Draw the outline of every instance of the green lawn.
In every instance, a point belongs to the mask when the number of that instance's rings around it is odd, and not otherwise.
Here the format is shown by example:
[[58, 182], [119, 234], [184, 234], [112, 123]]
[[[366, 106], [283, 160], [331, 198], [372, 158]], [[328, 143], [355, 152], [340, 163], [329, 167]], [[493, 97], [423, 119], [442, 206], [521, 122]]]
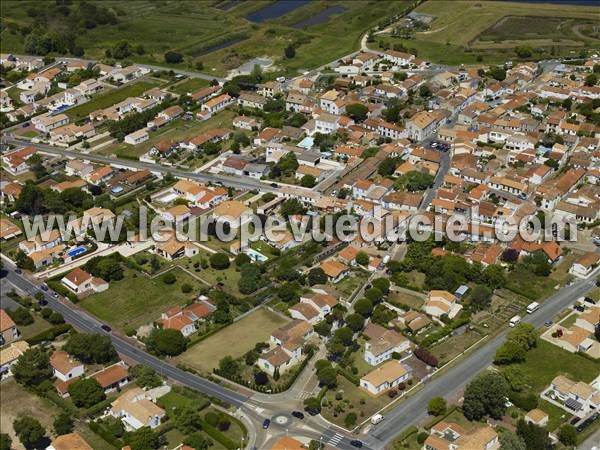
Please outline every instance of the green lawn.
[[19, 332], [21, 333], [21, 337], [25, 340], [51, 328], [53, 325], [48, 322], [36, 313], [32, 313], [34, 319], [34, 323], [24, 326], [18, 326]]
[[346, 277], [336, 284], [332, 285], [335, 289], [343, 298], [347, 300], [354, 292], [358, 287], [364, 285], [369, 275], [365, 270], [357, 269], [352, 271]]
[[271, 333], [275, 330], [289, 321], [277, 314], [263, 308], [260, 308], [254, 312], [195, 345], [176, 358], [176, 361], [205, 373], [211, 373], [213, 368], [217, 367], [220, 359], [227, 355], [237, 358], [253, 348], [256, 343], [268, 341]]
[[518, 367], [522, 369], [532, 384], [532, 392], [538, 393], [548, 386], [554, 377], [562, 374], [576, 381], [590, 382], [597, 376], [600, 370], [600, 361], [593, 361], [579, 355], [571, 353], [539, 338], [537, 347], [529, 351], [524, 362], [517, 364]]
[[209, 83], [207, 80], [199, 78], [191, 78], [170, 87], [169, 90], [170, 91], [180, 95], [186, 95], [189, 93], [193, 93], [198, 90], [209, 85]]
[[161, 85], [158, 81], [146, 79], [122, 86], [124, 87], [112, 89], [93, 98], [88, 102], [74, 108], [67, 110], [66, 113], [71, 120], [78, 120], [88, 116], [90, 113], [99, 109], [104, 109], [122, 101], [129, 97], [135, 97], [152, 88]]
[[191, 258], [183, 258], [176, 262], [179, 264], [192, 272], [212, 286], [222, 283], [225, 290], [234, 295], [239, 295], [238, 284], [240, 277], [240, 273], [237, 269], [236, 265], [232, 262], [228, 269], [222, 270], [218, 270], [211, 267], [202, 268], [202, 266], [194, 267], [195, 263], [201, 263], [202, 260], [208, 261], [210, 257], [210, 253], [206, 251], [201, 250], [198, 255]]
[[[117, 281], [110, 282], [110, 289], [86, 298], [80, 304], [86, 309], [100, 319], [108, 322], [120, 328], [135, 328], [159, 319], [161, 312], [172, 306], [181, 305], [194, 298], [195, 294], [203, 285], [191, 276], [179, 269], [173, 269], [172, 273], [176, 275], [177, 280], [175, 284], [167, 285], [162, 280], [162, 276], [152, 279], [130, 269], [126, 269], [124, 279]], [[181, 286], [185, 283], [190, 284], [193, 288], [192, 292], [185, 294], [181, 292]]]

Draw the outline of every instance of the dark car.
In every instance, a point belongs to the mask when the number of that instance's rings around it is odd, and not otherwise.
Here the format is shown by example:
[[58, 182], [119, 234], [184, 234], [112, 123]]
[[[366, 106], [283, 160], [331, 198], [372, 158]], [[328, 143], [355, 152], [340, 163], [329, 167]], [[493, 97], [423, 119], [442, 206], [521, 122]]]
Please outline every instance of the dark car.
[[48, 287], [46, 284], [42, 284], [40, 287], [41, 290], [44, 291], [48, 291], [49, 288]]
[[574, 309], [575, 309], [580, 312], [584, 312], [585, 311], [585, 307], [582, 305], [575, 305]]
[[22, 270], [20, 268], [16, 268], [15, 271], [15, 273], [20, 274], [22, 273]]
[[319, 414], [319, 410], [313, 408], [307, 407], [304, 408], [304, 409], [309, 415], [314, 416], [318, 415]]
[[48, 303], [48, 301], [44, 299], [40, 299], [38, 302], [38, 305], [41, 307], [43, 307], [47, 305]]
[[108, 333], [110, 333], [112, 330], [113, 329], [109, 326], [104, 324], [99, 327], [104, 331]]
[[301, 420], [304, 419], [304, 414], [302, 412], [298, 411], [294, 411], [290, 414], [295, 417]]
[[550, 327], [553, 323], [553, 321], [552, 320], [548, 320], [543, 324], [547, 327]]
[[277, 183], [271, 183], [270, 186], [274, 188], [278, 188], [279, 187]]
[[263, 429], [268, 429], [270, 425], [270, 419], [265, 419], [263, 422]]
[[349, 442], [351, 445], [357, 448], [362, 448], [363, 444], [362, 441], [358, 440], [353, 440]]

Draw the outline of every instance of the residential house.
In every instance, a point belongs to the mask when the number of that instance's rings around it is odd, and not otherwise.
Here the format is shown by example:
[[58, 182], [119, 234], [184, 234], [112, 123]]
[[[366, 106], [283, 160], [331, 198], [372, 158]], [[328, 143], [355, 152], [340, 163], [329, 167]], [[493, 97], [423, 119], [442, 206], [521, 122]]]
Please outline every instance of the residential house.
[[349, 274], [349, 268], [341, 262], [334, 260], [328, 260], [330, 261], [325, 261], [320, 264], [320, 268], [324, 271], [329, 280], [333, 283], [337, 283]]
[[595, 252], [587, 252], [575, 260], [569, 271], [572, 274], [581, 278], [587, 278], [593, 271], [598, 265], [600, 261], [600, 255]]
[[120, 361], [112, 365], [102, 369], [90, 375], [90, 378], [95, 379], [104, 390], [106, 394], [120, 389], [129, 383], [130, 379], [128, 369], [123, 361]]
[[108, 289], [109, 285], [105, 280], [95, 277], [78, 267], [74, 269], [61, 279], [61, 283], [77, 295], [101, 292]]
[[4, 309], [0, 309], [0, 345], [10, 344], [15, 341], [19, 338], [19, 332], [16, 325], [12, 319]]
[[57, 436], [45, 450], [94, 450], [85, 440], [82, 436], [75, 432]]
[[146, 141], [149, 139], [149, 133], [145, 130], [147, 129], [140, 129], [129, 134], [124, 138], [124, 142], [131, 145], [137, 145]]
[[[18, 342], [13, 342], [9, 345], [3, 347], [0, 351], [0, 380], [12, 376], [11, 368], [18, 360], [29, 348], [29, 344], [25, 341], [16, 341]], [[0, 342], [0, 345], [4, 345], [4, 344]]]
[[126, 391], [115, 400], [111, 404], [110, 414], [114, 417], [120, 418], [128, 431], [134, 431], [146, 426], [154, 429], [159, 426], [165, 414], [164, 410], [152, 402], [149, 395], [142, 388], [136, 387]]
[[396, 387], [401, 383], [406, 382], [411, 376], [411, 370], [405, 366], [400, 362], [396, 360], [389, 360], [382, 365], [376, 368], [364, 376], [360, 379], [360, 387], [369, 394], [374, 396], [378, 396]]
[[444, 315], [451, 319], [455, 317], [463, 307], [457, 301], [455, 295], [443, 290], [431, 290], [423, 306], [424, 312], [431, 316], [439, 319]]
[[488, 425], [478, 427], [469, 432], [465, 431], [462, 427], [454, 423], [442, 421], [432, 427], [423, 447], [424, 450], [497, 450], [501, 447], [498, 435], [495, 430]]
[[69, 117], [65, 114], [50, 115], [48, 114], [43, 114], [33, 118], [31, 122], [36, 129], [44, 133], [48, 133], [52, 130], [56, 128], [60, 127], [69, 123]]
[[252, 219], [253, 210], [238, 200], [228, 200], [222, 202], [216, 206], [213, 211], [213, 218], [218, 222], [226, 222], [233, 228], [238, 228]]
[[570, 379], [562, 375], [559, 375], [552, 380], [549, 388], [543, 394], [543, 395], [560, 400], [563, 404], [563, 409], [580, 417], [586, 416], [591, 412], [600, 409], [600, 392], [589, 384], [581, 381], [577, 382]]
[[72, 357], [67, 353], [61, 350], [56, 350], [50, 357], [50, 364], [53, 369], [53, 375], [61, 381], [66, 382], [72, 379], [78, 378], [84, 374], [84, 365]]
[[365, 344], [364, 359], [369, 365], [376, 366], [391, 359], [395, 353], [398, 354], [410, 351], [411, 345], [410, 341], [400, 334], [393, 330], [389, 330], [377, 324], [369, 323], [365, 328], [362, 333], [368, 339]]

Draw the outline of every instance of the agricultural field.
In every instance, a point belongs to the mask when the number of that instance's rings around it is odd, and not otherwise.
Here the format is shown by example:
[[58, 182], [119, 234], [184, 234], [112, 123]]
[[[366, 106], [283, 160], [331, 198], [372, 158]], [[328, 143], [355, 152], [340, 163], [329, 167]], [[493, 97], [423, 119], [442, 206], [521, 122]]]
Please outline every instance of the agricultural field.
[[[414, 10], [431, 18], [428, 30], [414, 33], [414, 39], [392, 38], [386, 41], [391, 45], [401, 43], [406, 47], [416, 49], [419, 57], [438, 63], [455, 65], [481, 62], [498, 63], [517, 58], [514, 47], [525, 46], [531, 48], [533, 57], [570, 56], [577, 55], [583, 48], [596, 49], [600, 43], [597, 30], [600, 23], [597, 13], [593, 6], [557, 4], [537, 4], [511, 2], [451, 1], [427, 1]], [[384, 40], [390, 34], [383, 34], [375, 37]], [[376, 48], [377, 44], [372, 44], [372, 48]]]
[[227, 355], [237, 358], [241, 356], [251, 349], [259, 342], [267, 342], [272, 332], [289, 321], [280, 315], [263, 308], [259, 308], [244, 318], [228, 326], [222, 330], [198, 343], [176, 358], [176, 363], [180, 363], [204, 373], [211, 373], [213, 368], [217, 367], [220, 359]]
[[[99, 319], [110, 323], [117, 327], [124, 329], [136, 329], [140, 326], [149, 323], [159, 318], [161, 312], [172, 306], [181, 305], [193, 298], [195, 294], [203, 284], [177, 267], [171, 271], [176, 277], [176, 283], [167, 285], [160, 276], [150, 278], [134, 270], [126, 269], [122, 280], [110, 282], [110, 288], [103, 292], [89, 296], [80, 303], [83, 307]], [[186, 283], [192, 286], [192, 293], [183, 293], [181, 287]]]
[[[116, 15], [116, 24], [100, 25], [90, 29], [83, 29], [75, 42], [85, 50], [84, 57], [99, 59], [105, 57], [105, 51], [125, 40], [134, 51], [127, 58], [135, 62], [172, 67], [200, 70], [208, 74], [221, 75], [255, 58], [267, 58], [275, 63], [275, 67], [290, 73], [297, 73], [298, 69], [313, 69], [356, 50], [363, 34], [386, 18], [404, 11], [411, 3], [407, 0], [387, 0], [376, 2], [365, 0], [305, 1], [274, 8], [272, 2], [265, 0], [242, 2], [232, 8], [227, 8], [226, 2], [181, 2], [173, 0], [124, 2], [109, 0], [92, 2], [107, 8]], [[35, 19], [26, 13], [37, 3], [33, 0], [22, 1], [8, 0], [2, 3], [1, 15], [4, 26], [0, 36], [3, 42], [3, 50], [23, 54], [25, 40], [18, 30], [32, 25]], [[164, 62], [164, 54], [168, 51], [178, 52], [184, 56], [183, 62], [169, 65]], [[284, 59], [284, 49], [291, 44], [296, 48], [296, 57]], [[51, 21], [51, 29], [61, 29], [60, 21]]]

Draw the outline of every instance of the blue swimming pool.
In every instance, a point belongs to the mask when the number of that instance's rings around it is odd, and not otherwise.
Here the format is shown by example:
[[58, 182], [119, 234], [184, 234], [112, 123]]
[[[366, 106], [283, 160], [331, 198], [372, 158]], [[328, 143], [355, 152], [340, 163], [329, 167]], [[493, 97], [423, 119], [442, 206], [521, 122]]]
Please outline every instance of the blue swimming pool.
[[265, 261], [269, 259], [266, 256], [259, 252], [250, 248], [245, 250], [245, 253], [254, 261], [264, 262]]
[[81, 254], [87, 251], [87, 248], [85, 247], [78, 247], [68, 251], [67, 254], [72, 258]]
[[111, 192], [115, 194], [121, 193], [124, 190], [123, 187], [119, 186], [113, 188], [112, 187]]

